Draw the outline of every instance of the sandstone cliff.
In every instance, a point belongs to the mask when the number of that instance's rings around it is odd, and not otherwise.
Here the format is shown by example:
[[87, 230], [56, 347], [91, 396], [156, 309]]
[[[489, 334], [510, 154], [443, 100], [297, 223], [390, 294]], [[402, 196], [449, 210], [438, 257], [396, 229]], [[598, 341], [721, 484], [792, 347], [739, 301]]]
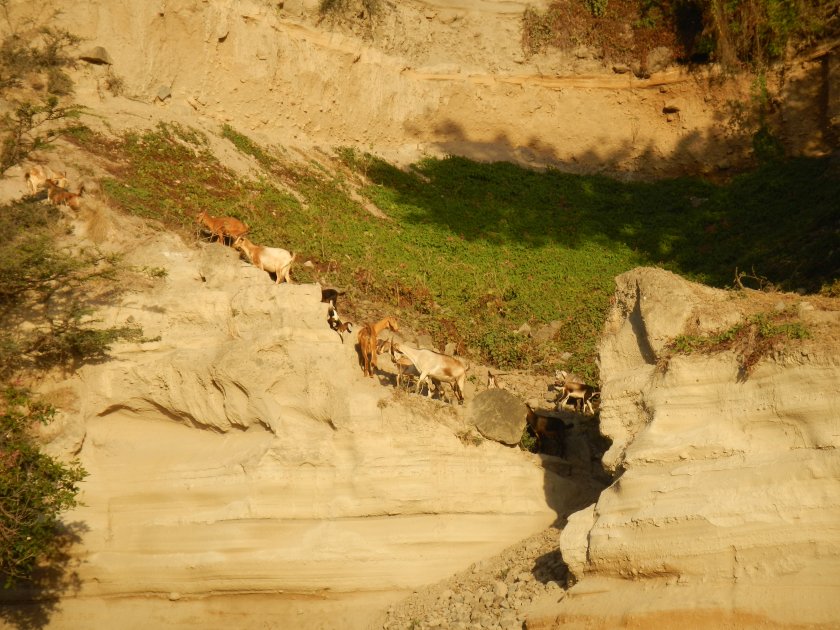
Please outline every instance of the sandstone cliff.
[[[617, 478], [591, 507], [572, 516], [561, 537], [562, 554], [577, 582], [556, 613], [535, 611], [533, 627], [616, 627], [663, 627], [675, 624], [712, 628], [727, 622], [742, 627], [836, 627], [840, 620], [834, 600], [840, 586], [840, 458], [836, 452], [840, 441], [840, 311], [836, 302], [808, 297], [723, 292], [696, 285], [662, 271], [641, 268], [618, 277], [616, 303], [609, 318], [600, 351], [603, 384], [602, 431], [614, 441], [604, 460]], [[793, 343], [760, 363], [747, 378], [740, 370], [735, 354], [675, 356], [663, 367], [664, 344], [681, 332], [722, 330], [754, 312], [792, 307], [813, 333], [809, 341]]]
[[[219, 623], [261, 628], [268, 618], [286, 628], [365, 628], [368, 618], [418, 585], [437, 581], [538, 531], [594, 498], [593, 487], [545, 471], [538, 457], [488, 441], [467, 438], [466, 409], [414, 396], [396, 396], [391, 381], [363, 378], [352, 342], [329, 329], [318, 285], [274, 285], [267, 274], [239, 260], [232, 249], [218, 244], [192, 245], [101, 208], [96, 220], [103, 248], [124, 252], [126, 267], [165, 269], [165, 278], [135, 277], [119, 302], [100, 311], [105, 324], [139, 323], [150, 342], [119, 344], [108, 362], [85, 366], [77, 375], [43, 382], [41, 389], [62, 411], [45, 436], [53, 453], [77, 455], [90, 474], [79, 497], [85, 504], [66, 516], [81, 534], [70, 565], [79, 587], [68, 595], [50, 627], [73, 628], [93, 618], [100, 627], [147, 628], [150, 618], [173, 627], [190, 627], [196, 615], [212, 626], [208, 601], [227, 609]], [[76, 234], [91, 231], [80, 222]], [[107, 600], [109, 610], [93, 613]], [[245, 606], [242, 619], [231, 612]]]

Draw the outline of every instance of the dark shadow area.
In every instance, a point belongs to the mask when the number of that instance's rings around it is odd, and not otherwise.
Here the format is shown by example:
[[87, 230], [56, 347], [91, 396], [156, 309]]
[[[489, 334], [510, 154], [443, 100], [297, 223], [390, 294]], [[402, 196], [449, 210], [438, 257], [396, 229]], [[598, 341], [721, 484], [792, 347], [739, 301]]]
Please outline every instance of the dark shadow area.
[[[371, 182], [394, 192], [400, 220], [443, 228], [459, 239], [538, 249], [552, 244], [571, 249], [599, 246], [606, 252], [631, 250], [639, 265], [658, 265], [716, 286], [731, 286], [736, 270], [751, 270], [780, 288], [813, 292], [840, 274], [840, 250], [835, 246], [840, 225], [840, 181], [836, 164], [829, 158], [802, 158], [767, 162], [724, 183], [715, 183], [697, 176], [647, 182], [624, 182], [601, 175], [574, 174], [553, 169], [535, 171], [506, 161], [530, 152], [552, 163], [552, 150], [536, 139], [524, 147], [515, 146], [503, 135], [487, 143], [470, 142], [463, 128], [451, 122], [437, 131], [452, 140], [451, 150], [483, 161], [454, 157], [424, 160], [406, 172], [374, 158], [366, 173]], [[685, 171], [700, 172], [705, 167], [698, 153], [705, 140], [697, 133], [688, 133], [667, 160], [685, 161]], [[639, 151], [629, 144], [605, 159], [591, 153], [579, 157], [579, 163], [618, 163]], [[662, 158], [653, 146], [641, 151], [641, 162]], [[556, 164], [565, 171], [581, 170], [574, 164]], [[728, 116], [720, 112], [721, 126]]]
[[81, 588], [81, 583], [78, 575], [72, 567], [73, 561], [70, 551], [73, 546], [81, 542], [81, 535], [89, 530], [88, 526], [81, 522], [67, 524], [56, 534], [59, 540], [58, 549], [45, 564], [38, 568], [30, 581], [18, 583], [14, 588], [0, 591], [0, 619], [4, 624], [19, 630], [37, 630], [48, 626], [53, 615], [60, 611], [60, 598], [77, 595]]

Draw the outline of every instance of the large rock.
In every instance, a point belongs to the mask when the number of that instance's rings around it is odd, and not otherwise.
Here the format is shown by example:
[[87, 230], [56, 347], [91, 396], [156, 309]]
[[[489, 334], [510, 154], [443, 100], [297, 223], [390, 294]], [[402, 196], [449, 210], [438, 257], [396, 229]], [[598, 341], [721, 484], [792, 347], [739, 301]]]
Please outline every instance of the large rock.
[[493, 388], [483, 391], [476, 395], [470, 405], [470, 420], [473, 424], [485, 438], [509, 445], [519, 444], [526, 423], [527, 409], [525, 403], [514, 395], [505, 390]]

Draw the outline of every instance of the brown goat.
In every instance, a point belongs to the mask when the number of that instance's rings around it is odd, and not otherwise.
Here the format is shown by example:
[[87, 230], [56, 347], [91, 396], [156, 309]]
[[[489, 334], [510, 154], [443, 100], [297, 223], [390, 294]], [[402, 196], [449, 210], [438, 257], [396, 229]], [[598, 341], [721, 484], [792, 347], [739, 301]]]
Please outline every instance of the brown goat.
[[216, 217], [208, 215], [206, 211], [201, 211], [196, 216], [197, 222], [204, 225], [211, 233], [211, 242], [214, 236], [221, 242], [225, 243], [225, 236], [234, 241], [245, 236], [249, 231], [249, 227], [237, 219], [232, 217]]
[[360, 357], [364, 376], [373, 377], [373, 369], [377, 367], [377, 338], [380, 332], [387, 328], [393, 331], [398, 331], [399, 329], [395, 318], [389, 316], [373, 324], [366, 324], [359, 330], [358, 337]]
[[527, 412], [526, 421], [528, 426], [535, 437], [537, 452], [546, 452], [542, 449], [549, 445], [556, 449], [561, 457], [565, 457], [565, 433], [567, 428], [564, 422], [559, 418], [538, 413], [530, 404], [526, 403]]
[[81, 202], [81, 192], [83, 192], [83, 187], [80, 191], [80, 194], [71, 193], [58, 185], [56, 180], [47, 178], [45, 183], [48, 191], [48, 201], [55, 206], [65, 205], [76, 211], [80, 210]]

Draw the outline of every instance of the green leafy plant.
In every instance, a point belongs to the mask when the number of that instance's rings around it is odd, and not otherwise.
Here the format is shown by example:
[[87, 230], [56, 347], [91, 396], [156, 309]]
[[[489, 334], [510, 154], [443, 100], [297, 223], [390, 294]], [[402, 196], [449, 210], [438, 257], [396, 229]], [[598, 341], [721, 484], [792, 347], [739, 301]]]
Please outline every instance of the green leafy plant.
[[592, 16], [599, 17], [603, 16], [606, 12], [608, 0], [583, 0], [583, 4]]
[[770, 313], [762, 312], [750, 316], [743, 321], [727, 329], [710, 334], [698, 335], [679, 335], [668, 345], [660, 360], [660, 368], [665, 369], [673, 356], [700, 353], [708, 354], [732, 350], [737, 352], [742, 378], [746, 379], [750, 376], [759, 362], [768, 356], [783, 349], [789, 342], [809, 338], [810, 333], [805, 325], [796, 319], [792, 311], [783, 310]]
[[8, 386], [0, 394], [0, 576], [6, 589], [30, 578], [39, 564], [54, 561], [63, 548], [61, 514], [78, 504], [77, 497], [80, 483], [87, 474], [78, 461], [64, 463], [42, 452], [32, 432], [33, 424], [48, 424], [54, 416], [54, 408], [36, 400], [28, 391]]
[[0, 173], [21, 162], [33, 151], [47, 146], [63, 132], [64, 128], [61, 123], [70, 119], [78, 118], [82, 111], [77, 105], [61, 106], [56, 96], [50, 96], [37, 105], [27, 101], [18, 105], [12, 112], [4, 114], [0, 120], [0, 133], [2, 137], [2, 144], [0, 148]]
[[[757, 269], [780, 289], [804, 287], [816, 292], [839, 264], [831, 254], [840, 184], [831, 174], [829, 160], [793, 160], [769, 163], [722, 186], [697, 179], [621, 183], [605, 177], [531, 171], [508, 163], [481, 164], [457, 157], [425, 160], [401, 170], [372, 155], [345, 148], [336, 153], [343, 166], [332, 172], [319, 165], [285, 159], [280, 150], [263, 146], [229, 127], [220, 131], [239, 151], [257, 158], [265, 177], [241, 178], [219, 163], [202, 140], [166, 125], [153, 130], [115, 140], [87, 132], [73, 139], [112, 164], [113, 179], [102, 182], [105, 193], [117, 206], [193, 235], [197, 210], [242, 218], [251, 228], [254, 241], [295, 251], [298, 259], [312, 263], [292, 270], [295, 279], [346, 288], [343, 311], [355, 321], [370, 321], [390, 313], [419, 333], [429, 334], [439, 347], [454, 342], [460, 354], [500, 367], [520, 367], [552, 374], [559, 366], [597, 383], [596, 346], [614, 287], [612, 277], [639, 265], [658, 265], [711, 285], [730, 286], [735, 268]], [[794, 203], [810, 208], [807, 216], [789, 212]], [[551, 322], [551, 336], [536, 335]], [[368, 211], [362, 202], [376, 207], [379, 217]], [[526, 322], [533, 332], [516, 334]], [[697, 208], [690, 202], [696, 197], [706, 200]]]

